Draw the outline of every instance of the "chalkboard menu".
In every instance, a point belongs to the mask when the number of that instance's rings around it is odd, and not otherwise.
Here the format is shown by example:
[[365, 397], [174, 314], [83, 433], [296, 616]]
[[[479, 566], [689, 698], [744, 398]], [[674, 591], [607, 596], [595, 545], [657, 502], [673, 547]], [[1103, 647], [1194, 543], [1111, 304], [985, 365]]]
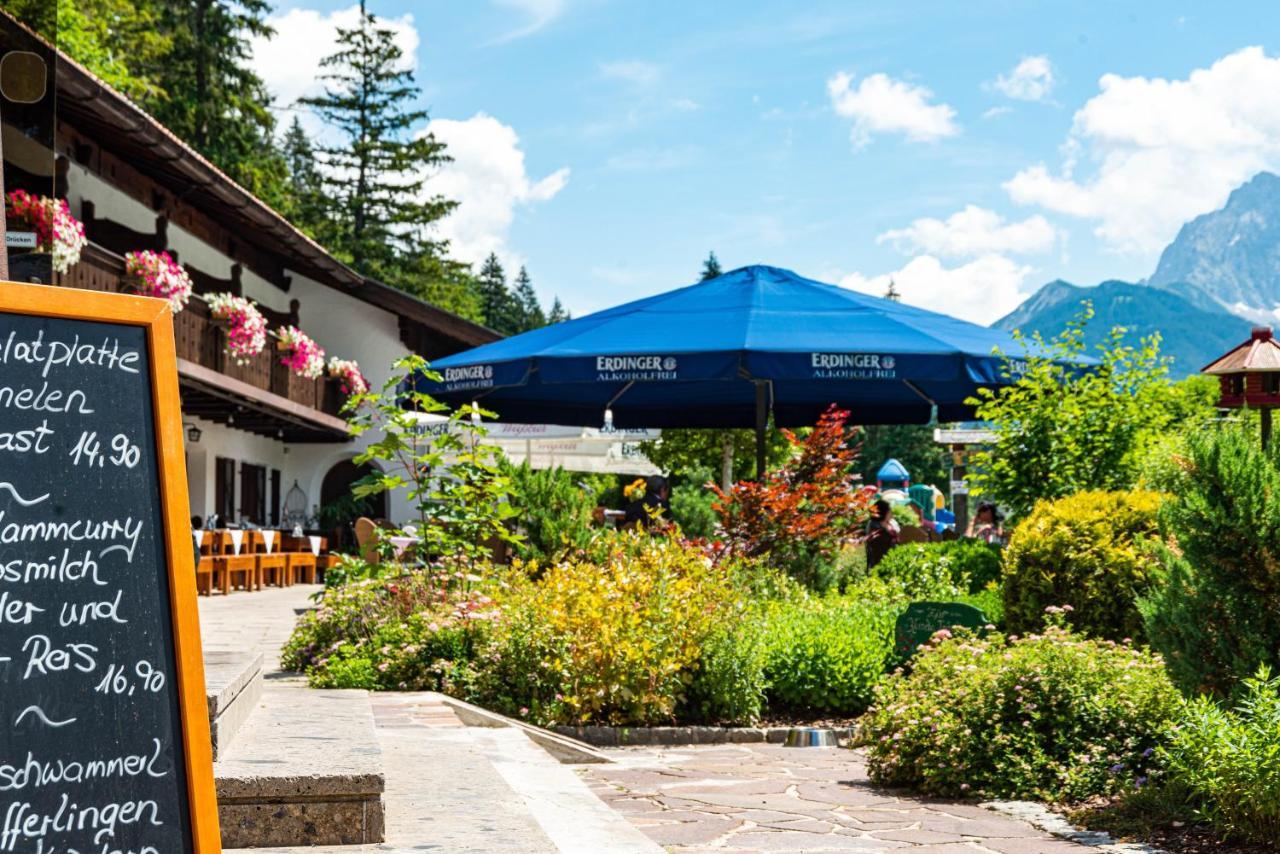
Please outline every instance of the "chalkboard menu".
[[[195, 593], [179, 572], [192, 575], [189, 536], [177, 528], [175, 486], [185, 506], [185, 475], [171, 464], [182, 459], [170, 317], [160, 301], [0, 283], [0, 852], [173, 854], [210, 851], [208, 827], [196, 831], [195, 813], [210, 814], [211, 782], [198, 638], [191, 613]], [[67, 305], [83, 316], [123, 315], [129, 322], [69, 316]]]

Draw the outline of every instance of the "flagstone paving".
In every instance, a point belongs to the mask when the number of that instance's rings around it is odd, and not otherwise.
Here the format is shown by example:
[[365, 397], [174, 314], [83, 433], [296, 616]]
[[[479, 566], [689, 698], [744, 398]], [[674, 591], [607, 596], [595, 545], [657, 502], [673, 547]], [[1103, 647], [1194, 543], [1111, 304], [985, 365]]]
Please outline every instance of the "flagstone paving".
[[954, 854], [1083, 854], [1101, 850], [1052, 837], [1031, 825], [972, 804], [913, 798], [872, 788], [862, 753], [845, 749], [789, 748], [779, 745], [753, 744], [675, 748], [619, 748], [606, 751], [616, 764], [590, 766], [582, 771], [595, 793], [656, 842], [674, 852], [867, 852]]

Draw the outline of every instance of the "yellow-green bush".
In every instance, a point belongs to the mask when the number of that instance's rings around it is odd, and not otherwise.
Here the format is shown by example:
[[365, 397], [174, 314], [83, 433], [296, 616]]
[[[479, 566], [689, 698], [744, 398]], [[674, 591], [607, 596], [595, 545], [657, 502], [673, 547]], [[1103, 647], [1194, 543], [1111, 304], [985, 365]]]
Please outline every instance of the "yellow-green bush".
[[1153, 565], [1144, 544], [1157, 530], [1156, 514], [1162, 500], [1159, 493], [1139, 491], [1125, 492], [1089, 491], [1056, 500], [1038, 502], [1029, 516], [1018, 525], [1003, 558], [1006, 629], [1016, 633], [1037, 630], [1043, 626], [1045, 607], [1070, 605], [1069, 622], [1077, 631], [1114, 640], [1143, 637], [1143, 621], [1134, 602], [1148, 582]]
[[[515, 582], [503, 600], [503, 616], [493, 628], [493, 642], [479, 662], [481, 672], [475, 698], [496, 709], [524, 714], [542, 723], [660, 724], [673, 722], [692, 694], [697, 696], [698, 717], [746, 722], [759, 716], [763, 692], [759, 643], [731, 635], [754, 630], [752, 597], [745, 594], [758, 570], [740, 564], [712, 566], [704, 554], [673, 539], [628, 532], [606, 543], [604, 549], [590, 549], [544, 570], [536, 582]], [[709, 678], [734, 681], [731, 691], [704, 682]], [[720, 705], [716, 697], [731, 698]]]

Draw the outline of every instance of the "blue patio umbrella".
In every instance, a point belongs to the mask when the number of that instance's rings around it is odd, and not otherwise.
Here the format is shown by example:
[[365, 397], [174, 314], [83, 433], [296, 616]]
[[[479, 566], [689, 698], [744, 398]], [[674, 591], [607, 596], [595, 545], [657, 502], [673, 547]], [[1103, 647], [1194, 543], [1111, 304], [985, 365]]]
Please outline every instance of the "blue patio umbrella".
[[854, 424], [928, 423], [933, 416], [948, 422], [974, 417], [967, 400], [978, 388], [1007, 382], [1006, 360], [1016, 374], [1025, 349], [1008, 334], [951, 317], [808, 279], [774, 266], [748, 266], [705, 281], [494, 342], [434, 362], [442, 381], [418, 380], [418, 389], [455, 406], [475, 401], [507, 422], [630, 427], [756, 427], [758, 469], [763, 470], [764, 435], [770, 411], [779, 426], [812, 425], [831, 403], [850, 411]]

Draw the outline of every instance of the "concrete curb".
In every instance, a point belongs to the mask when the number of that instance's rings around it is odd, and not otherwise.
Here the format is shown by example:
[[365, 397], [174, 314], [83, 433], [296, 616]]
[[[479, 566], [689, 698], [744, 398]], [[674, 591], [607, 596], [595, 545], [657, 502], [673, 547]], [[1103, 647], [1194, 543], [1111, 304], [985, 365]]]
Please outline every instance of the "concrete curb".
[[[783, 744], [791, 727], [724, 727], [702, 726], [664, 727], [617, 727], [592, 725], [579, 727], [559, 726], [551, 728], [553, 732], [599, 747], [640, 746], [676, 746], [757, 743]], [[841, 741], [851, 738], [853, 732], [846, 728], [833, 728]]]
[[612, 759], [597, 751], [589, 743], [584, 743], [564, 734], [543, 729], [501, 715], [448, 696], [440, 695], [443, 702], [452, 709], [457, 718], [466, 726], [485, 728], [512, 728], [520, 730], [532, 741], [537, 744], [558, 761], [565, 764], [591, 764], [612, 763]]
[[1109, 854], [1167, 854], [1163, 850], [1140, 843], [1117, 843], [1107, 832], [1083, 830], [1074, 826], [1062, 816], [1039, 803], [1024, 801], [992, 801], [979, 804], [983, 807], [1024, 821], [1059, 838], [1098, 849]]

